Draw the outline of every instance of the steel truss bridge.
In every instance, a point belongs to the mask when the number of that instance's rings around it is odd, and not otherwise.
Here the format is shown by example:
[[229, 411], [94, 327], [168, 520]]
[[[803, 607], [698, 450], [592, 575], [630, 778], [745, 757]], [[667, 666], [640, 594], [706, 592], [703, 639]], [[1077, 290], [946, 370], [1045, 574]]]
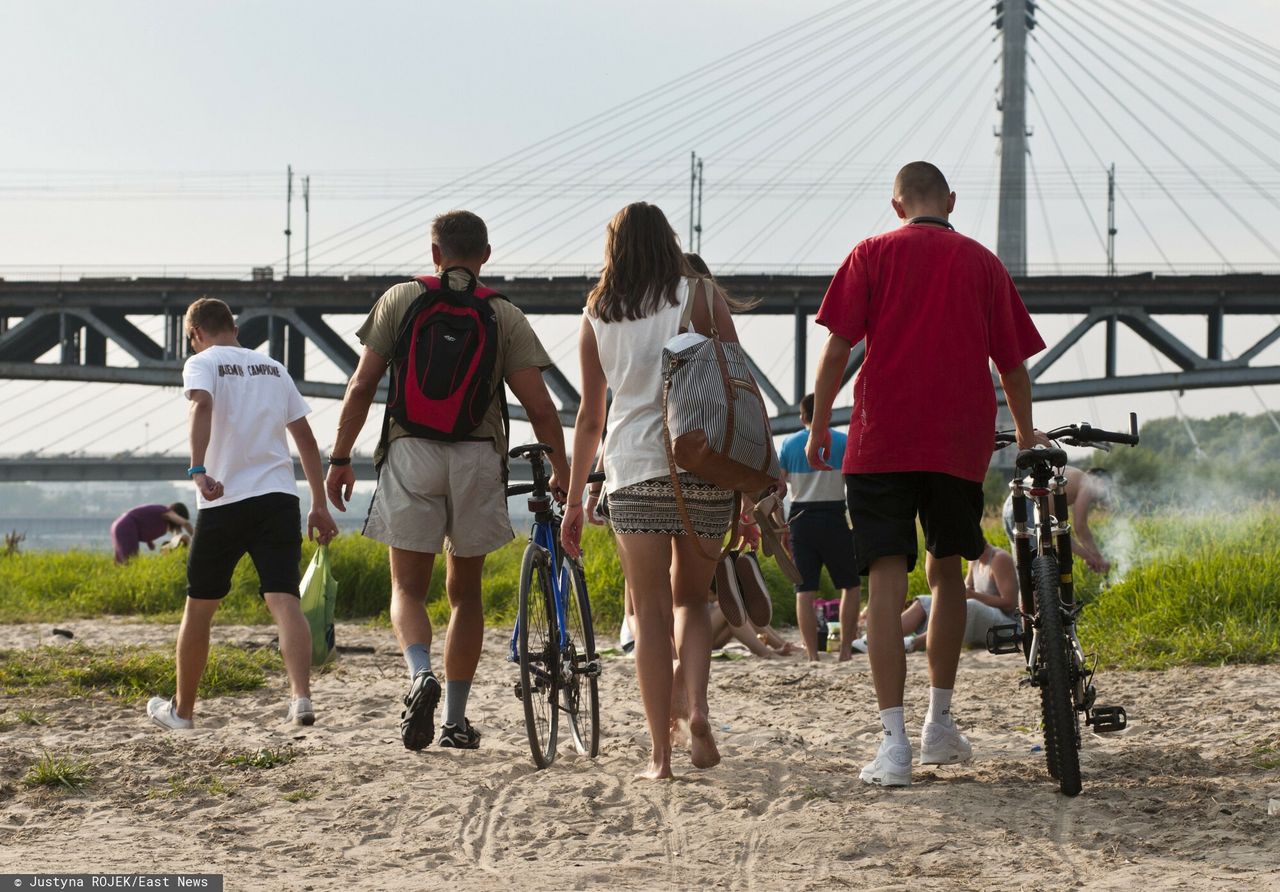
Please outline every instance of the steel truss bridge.
[[[357, 347], [337, 334], [325, 319], [330, 315], [365, 315], [382, 291], [407, 277], [292, 278], [277, 282], [212, 279], [81, 280], [76, 282], [0, 281], [0, 378], [179, 386], [187, 348], [182, 320], [186, 307], [201, 295], [224, 299], [237, 315], [242, 345], [266, 350], [287, 367], [305, 396], [341, 399], [346, 385], [307, 378], [306, 347], [311, 343], [347, 377], [358, 363]], [[1254, 344], [1238, 356], [1226, 356], [1222, 340], [1227, 316], [1272, 317], [1280, 313], [1280, 275], [1146, 276], [1028, 277], [1017, 280], [1019, 289], [1032, 314], [1084, 316], [1030, 368], [1036, 401], [1117, 394], [1280, 383], [1280, 365], [1257, 365], [1254, 361], [1280, 337], [1280, 324], [1260, 330]], [[829, 280], [825, 275], [742, 275], [721, 277], [720, 282], [736, 296], [760, 299], [754, 314], [788, 317], [795, 331], [792, 382], [771, 382], [756, 362], [751, 365], [772, 409], [776, 434], [799, 429], [798, 402], [807, 390], [807, 354], [810, 337], [826, 334], [811, 324]], [[0, 461], [0, 480], [53, 480], [121, 479], [122, 472], [148, 480], [182, 475], [178, 460], [134, 458], [125, 463], [105, 459]], [[578, 315], [593, 281], [590, 277], [518, 278], [490, 282], [528, 314]], [[1099, 377], [1041, 382], [1068, 350], [1099, 325], [1106, 332]], [[1117, 332], [1122, 324], [1174, 364], [1176, 371], [1141, 375], [1118, 375]], [[553, 366], [544, 374], [564, 424], [573, 425], [580, 395], [560, 369]], [[1204, 337], [1201, 347], [1188, 344], [1155, 320], [1168, 315], [1203, 317]], [[130, 317], [159, 317], [160, 341], [145, 333]], [[862, 344], [856, 346], [843, 378], [846, 384], [863, 361]], [[107, 364], [109, 342], [131, 361], [127, 364]], [[525, 420], [522, 408], [512, 405], [512, 418]], [[53, 351], [54, 361], [37, 361]]]

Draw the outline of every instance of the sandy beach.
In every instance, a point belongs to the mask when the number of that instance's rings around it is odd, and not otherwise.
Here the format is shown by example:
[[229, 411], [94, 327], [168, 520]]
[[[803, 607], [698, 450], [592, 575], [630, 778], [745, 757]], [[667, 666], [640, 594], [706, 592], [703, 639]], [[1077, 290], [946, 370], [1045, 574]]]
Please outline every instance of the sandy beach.
[[[318, 725], [304, 730], [286, 726], [283, 676], [258, 692], [201, 702], [195, 732], [165, 733], [147, 723], [141, 703], [6, 695], [0, 709], [37, 708], [48, 724], [13, 727], [0, 736], [0, 872], [201, 872], [225, 874], [227, 889], [760, 889], [1280, 889], [1280, 814], [1268, 816], [1268, 800], [1280, 798], [1280, 770], [1273, 767], [1280, 744], [1280, 671], [1275, 667], [1190, 668], [1156, 673], [1105, 671], [1099, 677], [1100, 701], [1126, 705], [1132, 727], [1108, 738], [1087, 734], [1082, 761], [1086, 789], [1077, 799], [1063, 798], [1046, 775], [1037, 745], [1038, 699], [1018, 682], [1018, 657], [967, 652], [962, 661], [954, 710], [976, 748], [973, 764], [916, 770], [912, 787], [890, 790], [865, 787], [856, 776], [876, 746], [878, 727], [865, 657], [851, 663], [728, 659], [713, 664], [711, 711], [724, 762], [699, 772], [678, 752], [674, 782], [635, 780], [647, 752], [633, 664], [628, 658], [609, 658], [602, 681], [602, 753], [595, 761], [576, 755], [562, 730], [561, 756], [548, 771], [535, 771], [528, 753], [520, 702], [511, 693], [516, 669], [503, 661], [504, 634], [490, 630], [469, 716], [484, 735], [481, 751], [407, 753], [398, 738], [399, 699], [407, 682], [390, 630], [340, 625], [338, 643], [373, 647], [374, 653], [345, 654], [337, 667], [315, 679]], [[23, 787], [21, 777], [43, 750], [88, 758], [97, 778], [82, 792], [61, 794]], [[88, 647], [125, 643], [171, 648], [175, 626], [97, 620], [66, 623]], [[926, 658], [909, 657], [908, 728], [917, 735], [927, 696]], [[292, 760], [267, 770], [229, 766], [225, 755], [264, 747], [288, 751]], [[32, 647], [47, 641], [48, 625], [0, 625], [0, 649]], [[214, 642], [264, 646], [275, 634], [269, 627], [215, 627]]]

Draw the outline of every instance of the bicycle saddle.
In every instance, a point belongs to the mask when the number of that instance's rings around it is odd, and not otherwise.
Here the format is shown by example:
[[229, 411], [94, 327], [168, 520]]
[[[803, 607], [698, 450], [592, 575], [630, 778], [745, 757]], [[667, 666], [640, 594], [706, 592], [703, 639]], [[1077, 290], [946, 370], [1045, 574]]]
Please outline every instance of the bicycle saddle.
[[1025, 469], [1043, 461], [1055, 467], [1061, 467], [1067, 464], [1067, 457], [1065, 451], [1060, 448], [1037, 446], [1032, 448], [1021, 450], [1018, 454], [1016, 461], [1016, 468]]
[[530, 458], [535, 455], [540, 454], [549, 454], [555, 451], [551, 446], [540, 443], [533, 443], [520, 446], [510, 449], [508, 454], [510, 458]]

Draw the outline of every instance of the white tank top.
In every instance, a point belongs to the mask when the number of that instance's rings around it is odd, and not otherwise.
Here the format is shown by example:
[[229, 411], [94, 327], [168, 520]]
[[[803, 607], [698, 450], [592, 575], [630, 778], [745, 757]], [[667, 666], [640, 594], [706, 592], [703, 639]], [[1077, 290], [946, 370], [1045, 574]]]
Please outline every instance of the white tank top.
[[604, 466], [607, 489], [612, 492], [653, 478], [670, 476], [669, 465], [662, 432], [662, 350], [667, 341], [676, 335], [689, 292], [688, 281], [682, 278], [675, 288], [676, 305], [665, 304], [652, 315], [641, 319], [605, 322], [586, 313], [595, 334], [601, 365], [614, 398], [609, 411], [604, 449]]

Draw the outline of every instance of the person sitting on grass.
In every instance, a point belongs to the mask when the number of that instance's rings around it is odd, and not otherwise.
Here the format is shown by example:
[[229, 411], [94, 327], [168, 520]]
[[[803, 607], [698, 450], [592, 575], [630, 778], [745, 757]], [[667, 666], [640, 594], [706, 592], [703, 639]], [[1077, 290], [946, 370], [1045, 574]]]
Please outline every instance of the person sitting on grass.
[[188, 595], [176, 645], [176, 697], [151, 697], [146, 710], [153, 722], [168, 730], [192, 729], [197, 689], [207, 663], [212, 619], [223, 597], [229, 593], [233, 574], [240, 559], [248, 552], [259, 576], [261, 594], [279, 629], [279, 642], [292, 693], [287, 718], [297, 725], [312, 725], [316, 719], [310, 696], [311, 630], [300, 605], [301, 517], [293, 464], [285, 433], [293, 437], [312, 495], [307, 523], [308, 536], [325, 545], [339, 532], [326, 506], [319, 451], [306, 417], [310, 410], [284, 366], [270, 357], [240, 346], [232, 313], [223, 301], [203, 298], [190, 305], [184, 321], [193, 352], [183, 368], [184, 394], [191, 404], [189, 419], [192, 467], [187, 472], [197, 487], [198, 515], [187, 567]]
[[[1019, 620], [1018, 600], [1019, 596], [1018, 581], [1013, 557], [1009, 552], [988, 543], [981, 557], [970, 562], [965, 580], [966, 596], [966, 618], [963, 644], [974, 647], [986, 647], [988, 630], [997, 625], [1017, 624]], [[928, 624], [932, 608], [932, 595], [925, 594], [919, 596], [901, 613], [901, 627], [906, 652], [926, 651]], [[865, 653], [867, 649], [865, 635], [853, 642], [854, 650]]]

